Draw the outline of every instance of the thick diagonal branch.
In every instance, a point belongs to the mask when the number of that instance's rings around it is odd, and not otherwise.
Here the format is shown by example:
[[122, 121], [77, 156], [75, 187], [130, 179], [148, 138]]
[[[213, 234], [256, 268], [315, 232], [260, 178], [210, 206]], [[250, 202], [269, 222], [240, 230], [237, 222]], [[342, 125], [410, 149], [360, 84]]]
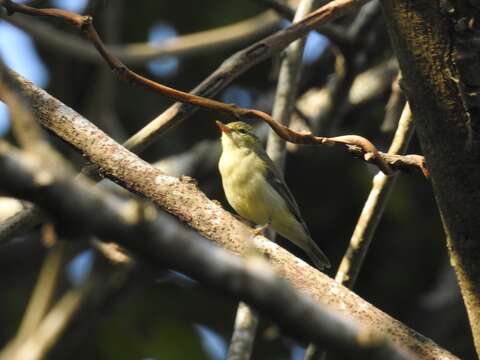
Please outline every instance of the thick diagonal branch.
[[[23, 92], [30, 98], [35, 115], [44, 126], [70, 144], [89, 159], [109, 177], [115, 181], [153, 201], [166, 210], [212, 241], [234, 253], [241, 254], [246, 245], [245, 239], [251, 235], [252, 230], [201, 193], [190, 178], [179, 179], [165, 174], [139, 158], [114, 141], [83, 117], [28, 81], [16, 76]], [[432, 342], [369, 304], [325, 275], [312, 268], [280, 247], [262, 238], [254, 238], [256, 247], [268, 256], [280, 275], [285, 278], [295, 287], [303, 291], [314, 299], [324, 301], [334, 308], [346, 313], [361, 323], [374, 325], [381, 332], [389, 335], [397, 344], [402, 344], [424, 359], [449, 359], [456, 358]]]
[[299, 339], [306, 339], [323, 344], [349, 358], [372, 359], [409, 359], [410, 356], [396, 348], [380, 334], [358, 326], [328, 311], [294, 289], [285, 281], [278, 277], [263, 258], [256, 256], [242, 260], [204, 241], [181, 236], [173, 241], [165, 240], [162, 235], [165, 229], [153, 208], [137, 203], [131, 203], [123, 207], [119, 205], [119, 200], [108, 194], [62, 174], [57, 174], [41, 165], [41, 161], [34, 162], [33, 154], [28, 158], [15, 150], [4, 142], [0, 142], [0, 170], [5, 176], [0, 181], [0, 186], [11, 194], [39, 204], [56, 220], [63, 230], [76, 235], [98, 235], [102, 237], [116, 239], [124, 247], [160, 268], [167, 266], [184, 272], [230, 295], [244, 299], [254, 305]]

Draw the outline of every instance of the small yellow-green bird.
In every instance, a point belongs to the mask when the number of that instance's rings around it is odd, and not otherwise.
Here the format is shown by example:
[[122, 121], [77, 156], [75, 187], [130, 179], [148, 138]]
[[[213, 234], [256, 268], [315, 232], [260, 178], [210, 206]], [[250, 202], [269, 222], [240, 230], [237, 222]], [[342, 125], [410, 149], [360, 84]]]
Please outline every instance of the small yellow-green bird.
[[270, 227], [278, 233], [304, 250], [309, 256], [317, 268], [322, 269], [330, 266], [329, 260], [312, 239], [300, 213], [298, 205], [278, 170], [263, 148], [262, 144], [255, 134], [251, 126], [241, 121], [233, 122], [226, 125], [218, 121], [216, 123], [222, 133], [221, 139], [223, 151], [219, 163], [219, 168], [226, 197], [229, 203], [240, 216], [256, 224]]

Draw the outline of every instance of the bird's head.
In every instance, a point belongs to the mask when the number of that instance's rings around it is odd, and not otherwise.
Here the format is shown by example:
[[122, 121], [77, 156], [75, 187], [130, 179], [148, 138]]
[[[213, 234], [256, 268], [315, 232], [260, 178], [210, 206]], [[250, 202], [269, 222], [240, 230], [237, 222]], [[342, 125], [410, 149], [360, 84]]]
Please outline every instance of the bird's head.
[[244, 122], [240, 121], [233, 122], [226, 124], [216, 121], [217, 126], [218, 126], [222, 133], [222, 142], [224, 146], [227, 144], [231, 146], [249, 148], [253, 148], [260, 145], [260, 141], [254, 132], [253, 127]]

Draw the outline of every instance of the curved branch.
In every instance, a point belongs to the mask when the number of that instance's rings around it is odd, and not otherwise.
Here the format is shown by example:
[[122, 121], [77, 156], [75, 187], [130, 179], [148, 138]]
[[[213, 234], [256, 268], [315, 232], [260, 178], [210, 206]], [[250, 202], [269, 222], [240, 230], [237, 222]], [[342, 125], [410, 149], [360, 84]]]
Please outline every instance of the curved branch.
[[[309, 29], [317, 28], [321, 24], [352, 11], [366, 1], [362, 0], [352, 0], [350, 1], [333, 1], [321, 9], [330, 11], [330, 15], [326, 15], [324, 20], [320, 20], [318, 26], [306, 24], [302, 22], [296, 23], [287, 28], [253, 44], [246, 48], [239, 51], [228, 58], [211, 74], [191, 91], [192, 94], [208, 97], [212, 97], [217, 94], [239, 76], [255, 65], [273, 55], [283, 50], [289, 43], [306, 34], [297, 30], [299, 26], [304, 26]], [[126, 142], [125, 146], [134, 152], [138, 153], [150, 145], [158, 136], [186, 119], [196, 112], [197, 108], [178, 101], [157, 117]], [[290, 38], [292, 32], [296, 32], [296, 36], [291, 39]]]
[[[38, 9], [25, 5], [17, 4], [10, 0], [1, 0], [0, 4], [6, 9], [9, 16], [16, 12], [34, 16], [44, 16], [56, 18], [63, 20], [75, 27], [94, 45], [110, 67], [117, 72], [122, 79], [135, 82], [146, 88], [168, 96], [176, 100], [203, 107], [208, 109], [225, 112], [236, 117], [253, 117], [267, 122], [277, 134], [288, 141], [303, 144], [322, 144], [326, 142], [333, 143], [345, 143], [341, 140], [329, 139], [322, 137], [315, 137], [309, 134], [299, 134], [278, 123], [269, 115], [257, 110], [240, 108], [234, 105], [224, 103], [174, 89], [146, 78], [129, 69], [116, 57], [109, 53], [99, 36], [93, 25], [93, 19], [89, 16], [85, 16], [59, 9]], [[255, 44], [248, 47], [235, 55], [238, 59], [247, 56], [248, 63], [237, 66], [237, 70], [248, 68], [268, 57], [273, 53], [282, 49], [291, 42], [305, 35], [314, 27], [340, 16], [362, 4], [367, 0], [335, 0], [323, 6], [310, 14], [303, 19]], [[383, 159], [375, 148], [368, 140], [362, 141], [356, 135], [354, 145], [366, 145], [365, 151], [367, 156], [366, 160], [375, 164], [387, 174], [393, 173], [389, 166]], [[128, 148], [135, 148], [140, 136], [143, 146], [148, 142], [142, 131], [125, 143]], [[153, 128], [157, 126], [151, 122], [146, 130], [150, 139], [154, 134]], [[236, 76], [230, 72], [230, 82]]]
[[[246, 118], [251, 117], [259, 119], [265, 122], [281, 137], [287, 141], [299, 144], [323, 144], [328, 143], [333, 144], [338, 143], [360, 147], [364, 152], [365, 161], [375, 164], [385, 173], [389, 175], [393, 173], [389, 165], [370, 141], [357, 135], [349, 135], [341, 137], [329, 138], [298, 133], [275, 121], [270, 115], [258, 110], [241, 108], [233, 104], [227, 104], [185, 92], [160, 84], [134, 72], [128, 68], [117, 58], [108, 52], [93, 25], [93, 19], [89, 16], [85, 16], [59, 9], [38, 9], [15, 3], [10, 0], [1, 0], [0, 4], [6, 9], [9, 15], [18, 12], [33, 16], [44, 16], [58, 18], [67, 22], [79, 29], [86, 38], [92, 42], [109, 66], [118, 73], [121, 78], [127, 81], [132, 81], [148, 89], [168, 96], [176, 100], [209, 109], [227, 113], [237, 118], [242, 117]], [[335, 0], [325, 5], [289, 27], [267, 38], [262, 42], [252, 45], [243, 51], [250, 55], [254, 55], [257, 63], [262, 58], [269, 56], [272, 49], [281, 48], [297, 38], [305, 35], [311, 28], [341, 15], [366, 1], [363, 0]], [[134, 138], [127, 141], [126, 146], [135, 148], [135, 139], [142, 134], [138, 134]], [[266, 52], [264, 48], [268, 42], [270, 52]], [[149, 126], [149, 136], [154, 136]]]
[[[279, 18], [271, 12], [267, 11], [250, 19], [244, 20], [237, 23], [213, 29], [180, 36], [157, 45], [146, 43], [133, 43], [126, 45], [106, 45], [108, 52], [119, 58], [123, 62], [130, 66], [137, 66], [154, 59], [166, 56], [175, 56], [182, 57], [194, 54], [207, 53], [213, 49], [226, 48], [233, 48], [253, 41], [272, 32], [278, 28]], [[90, 43], [75, 36], [61, 31], [50, 25], [37, 21], [33, 21], [19, 17], [5, 18], [11, 23], [30, 34], [36, 41], [45, 46], [74, 57], [79, 60], [100, 64], [104, 62], [96, 50], [92, 48]]]
[[[251, 237], [252, 230], [199, 191], [192, 179], [186, 177], [179, 179], [165, 174], [139, 158], [114, 141], [79, 114], [31, 83], [16, 75], [19, 86], [32, 103], [34, 113], [42, 124], [74, 147], [88, 158], [110, 178], [133, 191], [150, 199], [167, 211], [171, 213], [207, 238], [234, 253], [241, 254], [246, 245], [245, 239]], [[288, 280], [296, 288], [301, 290], [315, 300], [324, 300], [333, 308], [347, 314], [361, 323], [372, 324], [381, 332], [391, 337], [394, 342], [402, 344], [424, 359], [451, 359], [455, 357], [432, 342], [379, 310], [322, 273], [304, 263], [280, 247], [261, 237], [255, 237], [254, 242], [256, 247], [268, 256], [280, 275]], [[79, 225], [88, 228], [88, 223]]]
[[[365, 203], [356, 225], [346, 252], [340, 264], [336, 275], [334, 279], [346, 287], [353, 288], [364, 261], [366, 255], [373, 237], [384, 211], [392, 189], [395, 183], [397, 176], [386, 177], [383, 173], [378, 173], [373, 179], [370, 193]], [[392, 154], [405, 152], [407, 148], [414, 131], [413, 119], [408, 102], [403, 110], [393, 139], [389, 151]]]
[[[299, 144], [334, 144], [338, 143], [358, 147], [363, 151], [364, 160], [378, 166], [385, 174], [389, 175], [393, 173], [390, 165], [370, 141], [357, 135], [353, 135], [331, 138], [298, 133], [275, 121], [270, 115], [258, 110], [241, 108], [233, 104], [227, 104], [165, 86], [142, 76], [129, 69], [116, 57], [110, 54], [100, 38], [93, 25], [93, 19], [89, 16], [84, 16], [59, 9], [36, 9], [25, 5], [17, 4], [9, 0], [1, 0], [0, 5], [6, 8], [9, 15], [18, 12], [34, 16], [43, 16], [59, 18], [69, 23], [80, 30], [84, 36], [92, 42], [109, 66], [118, 73], [123, 80], [135, 82], [148, 89], [168, 96], [176, 100], [209, 109], [224, 112], [236, 117], [252, 117], [264, 121], [281, 137], [287, 141]], [[244, 69], [252, 66], [285, 46], [297, 38], [305, 35], [313, 27], [340, 16], [365, 2], [365, 0], [335, 0], [325, 5], [289, 27], [251, 46], [236, 54], [237, 58], [244, 56], [255, 56], [247, 65], [241, 65]], [[153, 122], [125, 143], [126, 148], [139, 150], [136, 146], [146, 146], [149, 140], [161, 129]], [[403, 162], [397, 159], [395, 163], [399, 169], [411, 166], [412, 162]], [[235, 77], [230, 75], [230, 82]], [[237, 71], [242, 68], [238, 66]]]

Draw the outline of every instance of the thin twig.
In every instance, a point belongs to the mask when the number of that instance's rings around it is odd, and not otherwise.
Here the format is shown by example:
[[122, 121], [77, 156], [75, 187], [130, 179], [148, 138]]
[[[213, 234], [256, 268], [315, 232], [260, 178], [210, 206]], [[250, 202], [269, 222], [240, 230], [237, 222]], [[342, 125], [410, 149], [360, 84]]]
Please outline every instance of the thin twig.
[[[374, 178], [371, 191], [358, 220], [347, 250], [342, 260], [336, 275], [335, 279], [342, 284], [350, 288], [352, 288], [355, 283], [370, 244], [379, 222], [384, 212], [389, 195], [397, 177], [396, 175], [389, 177], [384, 176], [384, 174], [379, 172]], [[406, 150], [414, 130], [413, 120], [408, 102], [404, 108], [393, 140], [389, 150], [390, 154], [404, 153]]]
[[[140, 66], [149, 61], [163, 57], [169, 56], [184, 57], [197, 54], [208, 53], [213, 50], [228, 49], [249, 43], [267, 35], [278, 29], [280, 19], [269, 10], [251, 18], [229, 25], [185, 35], [181, 35], [165, 42], [157, 44], [143, 43], [132, 43], [124, 45], [106, 45], [108, 51], [129, 66]], [[40, 44], [63, 54], [74, 56], [76, 60], [97, 64], [105, 64], [103, 60], [89, 42], [40, 21], [35, 21], [18, 17], [4, 18], [29, 34]]]
[[33, 333], [41, 322], [49, 307], [57, 284], [57, 280], [64, 260], [65, 244], [57, 243], [50, 249], [45, 258], [38, 279], [26, 310], [16, 337], [16, 339], [20, 342], [24, 341], [29, 335]]
[[398, 72], [396, 79], [392, 82], [391, 87], [391, 92], [390, 97], [386, 105], [385, 110], [386, 110], [385, 117], [380, 128], [382, 132], [387, 133], [393, 132], [395, 129], [399, 118], [405, 106], [406, 100], [400, 85], [401, 78], [401, 74]]
[[[380, 172], [374, 177], [372, 189], [360, 216], [353, 234], [348, 248], [340, 264], [336, 274], [335, 280], [345, 286], [352, 288], [363, 264], [364, 259], [378, 224], [383, 214], [392, 187], [397, 177], [397, 173], [389, 178]], [[405, 153], [413, 131], [413, 123], [408, 103], [405, 107], [395, 135], [389, 150], [389, 154]], [[326, 352], [319, 349], [314, 344], [310, 344], [305, 355], [304, 360], [321, 360], [326, 358]], [[396, 97], [397, 101], [401, 101], [401, 97]]]
[[[263, 59], [282, 49], [288, 42], [291, 36], [290, 32], [283, 31], [238, 52], [223, 62], [221, 66], [198, 86], [193, 90], [192, 94], [201, 94], [205, 96], [213, 96], [230, 83], [235, 78]], [[176, 103], [132, 137], [124, 145], [133, 152], [139, 152], [150, 144], [156, 136], [194, 113], [196, 108], [184, 103]], [[368, 140], [356, 136], [355, 143], [360, 146], [347, 145], [348, 151], [368, 162], [376, 163], [389, 173], [391, 168], [404, 170], [413, 169], [420, 169], [427, 176], [426, 168], [422, 157], [417, 155], [410, 155], [405, 157], [397, 156], [392, 157], [383, 153], [376, 151], [375, 147]], [[37, 224], [41, 222], [38, 211], [29, 210], [20, 212], [6, 224], [2, 224], [2, 229], [0, 233], [0, 242], [4, 239], [21, 234], [22, 224], [30, 223]], [[257, 116], [267, 115], [264, 120], [270, 123], [278, 134], [289, 141], [307, 144], [319, 144], [336, 142], [336, 140], [319, 137], [315, 137], [310, 134], [301, 134], [293, 132], [287, 128], [282, 128], [266, 114], [258, 112]], [[331, 2], [332, 8], [324, 7], [327, 14], [323, 20], [317, 20], [321, 22], [339, 16], [359, 5], [363, 1], [352, 0]], [[22, 6], [7, 0], [1, 0], [0, 5], [7, 6], [13, 6], [17, 9]], [[76, 21], [80, 22], [84, 19], [92, 19], [74, 14]], [[241, 109], [232, 106], [236, 113]], [[296, 29], [298, 25], [294, 24], [291, 29]], [[63, 16], [70, 13], [62, 11]], [[288, 34], [289, 39], [282, 39]], [[309, 23], [304, 26], [309, 29]], [[230, 105], [219, 103], [228, 107]], [[297, 31], [297, 35], [302, 33]], [[260, 56], [264, 50], [264, 55]], [[341, 142], [341, 137], [337, 142]]]
[[[117, 58], [108, 52], [93, 25], [93, 19], [89, 16], [85, 16], [59, 9], [38, 9], [15, 3], [10, 0], [0, 0], [0, 5], [6, 8], [9, 15], [17, 12], [33, 16], [44, 16], [58, 18], [67, 22], [78, 29], [97, 49], [109, 66], [123, 79], [130, 82], [134, 82], [148, 89], [170, 97], [178, 101], [184, 102], [205, 108], [230, 114], [236, 118], [255, 118], [265, 122], [281, 137], [287, 141], [300, 144], [342, 144], [359, 146], [365, 153], [365, 161], [375, 164], [384, 172], [389, 175], [393, 173], [389, 165], [370, 141], [358, 135], [351, 135], [329, 138], [308, 134], [298, 133], [277, 122], [269, 115], [261, 111], [253, 109], [240, 108], [234, 104], [227, 104], [207, 98], [188, 93], [163, 85], [144, 77], [129, 69]], [[280, 31], [264, 40], [264, 43], [269, 43], [271, 49], [280, 49], [294, 40], [305, 35], [311, 28], [339, 16], [365, 2], [365, 0], [335, 0], [311, 13], [302, 20], [293, 24], [288, 28]], [[257, 59], [264, 58], [272, 54], [265, 49], [263, 43], [260, 49], [256, 43], [244, 50], [251, 55], [253, 51]], [[130, 146], [134, 146], [129, 139], [126, 143]]]
[[[87, 97], [85, 109], [86, 117], [94, 119], [100, 128], [107, 132], [111, 136], [116, 139], [121, 140], [127, 139], [128, 135], [126, 130], [119, 120], [115, 103], [117, 96], [117, 80], [112, 76], [109, 68], [104, 66], [96, 66], [95, 81], [91, 82]], [[103, 32], [105, 41], [110, 44], [115, 44], [119, 42], [122, 27], [118, 25], [122, 23], [122, 17], [124, 10], [124, 0], [117, 0], [110, 3], [108, 11], [101, 12], [102, 24]], [[89, 50], [93, 50], [90, 45]], [[100, 58], [97, 53], [97, 57]]]
[[[290, 122], [291, 117], [294, 111], [297, 92], [301, 69], [301, 64], [305, 42], [305, 37], [290, 44], [283, 52], [272, 114], [272, 117], [283, 126], [288, 127]], [[274, 131], [270, 131], [268, 136], [267, 145], [267, 152], [279, 169], [283, 169], [285, 157], [285, 140], [274, 133]], [[314, 9], [315, 0], [302, 0], [299, 4], [293, 20], [295, 23], [300, 21]]]
[[[303, 52], [306, 40], [303, 38], [294, 42], [287, 47], [283, 54], [272, 114], [274, 118], [282, 124], [288, 127], [294, 112], [302, 65]], [[268, 135], [267, 148], [267, 152], [279, 169], [283, 172], [286, 154], [286, 144], [285, 140], [278, 136], [271, 130]], [[316, 0], [302, 0], [299, 4], [293, 20], [294, 22], [299, 21], [314, 9]], [[272, 233], [274, 239], [275, 233]]]
[[248, 360], [251, 358], [258, 322], [258, 314], [245, 303], [241, 301], [238, 306], [234, 325], [234, 329], [231, 340], [227, 356], [227, 360]]
[[[76, 326], [85, 325], [85, 322], [91, 320], [91, 312], [106, 304], [125, 284], [129, 280], [132, 266], [121, 266], [109, 267], [104, 271], [98, 271], [99, 269], [90, 274], [86, 282], [78, 287], [66, 291], [58, 301], [54, 304], [49, 312], [43, 318], [40, 324], [25, 337], [21, 338], [16, 337], [4, 348], [0, 354], [0, 360], [38, 360], [47, 358], [47, 354], [53, 350], [56, 345], [60, 345], [59, 341], [61, 337], [65, 332], [66, 328], [72, 324], [73, 320], [76, 320]], [[66, 176], [63, 171], [61, 176]], [[69, 336], [79, 335], [74, 333]], [[83, 316], [79, 316], [80, 311]]]
[[49, 349], [53, 346], [73, 317], [79, 309], [86, 296], [89, 292], [87, 287], [81, 287], [76, 289], [70, 290], [60, 299], [34, 332], [20, 343], [14, 342], [5, 348], [0, 354], [0, 360], [39, 360], [43, 358]]
[[[348, 41], [347, 36], [343, 27], [332, 23], [330, 24], [323, 24], [315, 28], [314, 30], [322, 35], [326, 37], [332, 42], [336, 44], [340, 44]], [[257, 0], [260, 4], [267, 8], [270, 8], [276, 11], [278, 14], [287, 19], [293, 21], [295, 14], [295, 10], [287, 4], [283, 3], [278, 0]], [[327, 1], [317, 1], [317, 7], [324, 5]]]
[[326, 87], [325, 102], [321, 107], [319, 112], [312, 120], [314, 131], [328, 134], [337, 128], [348, 104], [348, 95], [353, 82], [367, 59], [365, 55], [368, 48], [367, 46], [359, 46], [359, 43], [365, 43], [365, 39], [373, 26], [377, 17], [380, 13], [380, 4], [377, 0], [373, 0], [361, 8], [347, 32], [346, 37], [347, 41], [335, 45], [334, 52], [336, 54], [335, 69], [335, 73], [328, 82]]
[[6, 220], [0, 223], [0, 245], [6, 244], [13, 239], [17, 237], [25, 234], [29, 232], [36, 226], [42, 223], [45, 219], [43, 215], [42, 211], [33, 205], [27, 205], [24, 209], [12, 216]]

